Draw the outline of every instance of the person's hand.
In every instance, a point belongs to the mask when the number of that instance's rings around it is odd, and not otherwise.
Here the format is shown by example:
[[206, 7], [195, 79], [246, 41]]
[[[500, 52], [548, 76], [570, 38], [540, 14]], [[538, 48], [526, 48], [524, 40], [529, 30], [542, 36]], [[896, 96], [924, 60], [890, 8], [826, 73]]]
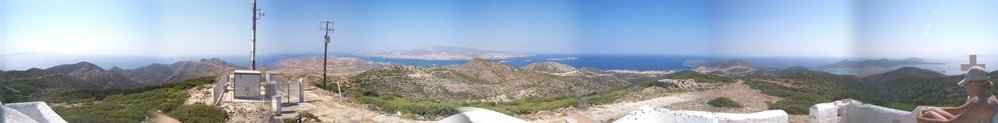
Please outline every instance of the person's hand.
[[917, 113], [916, 116], [918, 118], [922, 118], [924, 117], [924, 113], [927, 113], [925, 112], [930, 110], [927, 108], [924, 109], [919, 110], [921, 111], [915, 112]]
[[926, 117], [926, 113], [931, 113], [932, 111], [932, 107], [931, 107], [920, 110], [916, 115], [916, 122], [921, 123], [938, 123], [945, 122], [945, 119], [934, 118], [930, 118]]

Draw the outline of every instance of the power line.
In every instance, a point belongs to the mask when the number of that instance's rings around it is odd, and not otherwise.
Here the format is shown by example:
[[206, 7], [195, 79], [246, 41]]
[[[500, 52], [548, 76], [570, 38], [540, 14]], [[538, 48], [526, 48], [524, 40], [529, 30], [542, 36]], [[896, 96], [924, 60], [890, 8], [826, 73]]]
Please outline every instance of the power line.
[[274, 55], [284, 57], [296, 57], [312, 55], [317, 54], [317, 52], [323, 49], [324, 48], [317, 48], [313, 50], [305, 53], [297, 54], [281, 54], [265, 52], [263, 53], [269, 55]]
[[[327, 88], [326, 84], [328, 80], [327, 73], [327, 68], [328, 60], [327, 62], [328, 52], [328, 43], [329, 45], [331, 39], [330, 34], [334, 32], [334, 27], [333, 29], [334, 22], [328, 21], [321, 21], [320, 24], [324, 24], [325, 25], [319, 29], [325, 31], [323, 38], [324, 42], [324, 46], [323, 65], [323, 88]], [[342, 92], [340, 88], [341, 85], [338, 80], [337, 85], [337, 92], [338, 96], [342, 97], [341, 94]]]

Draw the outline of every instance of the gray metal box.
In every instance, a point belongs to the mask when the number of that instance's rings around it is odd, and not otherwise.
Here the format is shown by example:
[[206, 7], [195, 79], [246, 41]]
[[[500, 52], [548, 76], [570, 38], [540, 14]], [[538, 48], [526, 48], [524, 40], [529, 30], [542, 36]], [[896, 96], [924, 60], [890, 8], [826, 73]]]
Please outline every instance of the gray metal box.
[[262, 79], [261, 73], [259, 71], [241, 70], [236, 70], [234, 73], [234, 80], [233, 84], [234, 88], [234, 92], [233, 96], [237, 99], [247, 99], [260, 100], [261, 97], [260, 90]]

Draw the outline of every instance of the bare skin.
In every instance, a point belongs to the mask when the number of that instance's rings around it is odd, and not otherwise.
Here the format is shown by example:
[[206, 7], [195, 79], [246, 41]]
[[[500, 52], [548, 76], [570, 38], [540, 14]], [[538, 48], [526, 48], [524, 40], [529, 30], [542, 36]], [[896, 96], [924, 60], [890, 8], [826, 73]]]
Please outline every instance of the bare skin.
[[[997, 111], [995, 110], [998, 103], [998, 98], [993, 96], [985, 97], [982, 101], [981, 96], [985, 93], [990, 93], [990, 92], [985, 91], [994, 85], [991, 81], [969, 81], [964, 88], [968, 95], [972, 95], [965, 104], [955, 107], [943, 107], [923, 109], [918, 115], [917, 118], [918, 122], [923, 123], [959, 123], [990, 122]], [[987, 102], [980, 102], [985, 101]]]

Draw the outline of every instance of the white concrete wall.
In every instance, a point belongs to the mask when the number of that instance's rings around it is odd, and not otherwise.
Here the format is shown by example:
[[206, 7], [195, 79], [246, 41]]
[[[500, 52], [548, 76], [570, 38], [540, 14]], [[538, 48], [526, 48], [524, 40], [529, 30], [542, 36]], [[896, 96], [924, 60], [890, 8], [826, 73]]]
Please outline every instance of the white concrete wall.
[[645, 105], [613, 122], [616, 123], [694, 123], [784, 123], [788, 122], [788, 114], [782, 110], [771, 110], [747, 114], [725, 113], [721, 113], [698, 111], [674, 110], [653, 107], [648, 105]]
[[526, 121], [501, 113], [486, 109], [471, 107], [462, 107], [457, 109], [462, 112], [461, 113], [450, 116], [441, 120], [437, 121], [437, 123], [526, 123]]
[[[916, 123], [914, 111], [905, 111], [883, 107], [870, 104], [865, 104], [861, 102], [853, 100], [841, 100], [835, 102], [816, 104], [810, 108], [810, 119], [812, 123]], [[919, 109], [918, 107], [915, 111]]]
[[1, 105], [0, 106], [0, 110], [1, 110], [6, 113], [2, 115], [4, 115], [3, 123], [39, 123], [33, 119], [32, 118], [13, 109], [5, 107]]
[[[3, 104], [3, 107], [15, 110], [17, 111], [13, 111], [29, 117], [35, 121], [41, 123], [68, 123], [52, 110], [46, 103], [42, 102], [24, 102], [22, 103], [13, 103]], [[6, 113], [11, 113], [13, 112], [3, 111]]]

